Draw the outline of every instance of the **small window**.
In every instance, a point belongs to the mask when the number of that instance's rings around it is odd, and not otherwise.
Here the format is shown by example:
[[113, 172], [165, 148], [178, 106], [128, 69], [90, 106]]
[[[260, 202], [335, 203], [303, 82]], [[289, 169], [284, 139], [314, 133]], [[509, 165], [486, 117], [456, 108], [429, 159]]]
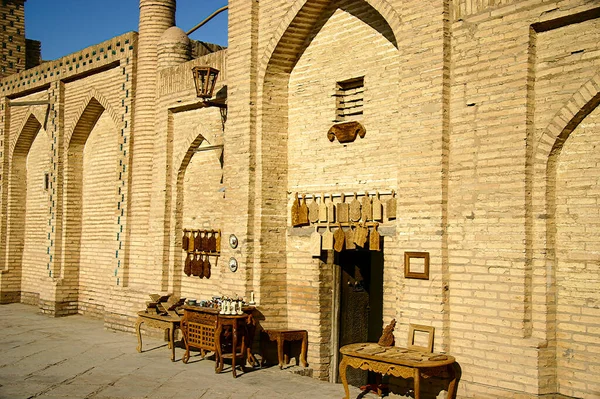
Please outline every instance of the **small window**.
[[16, 51], [21, 51], [21, 46], [19, 45], [17, 45], [16, 49], [18, 50]]
[[364, 85], [364, 77], [359, 77], [337, 83], [336, 98], [336, 122], [351, 121], [355, 121], [363, 115]]
[[50, 181], [50, 176], [48, 172], [45, 172], [44, 175], [44, 190], [48, 191], [47, 190], [49, 189]]
[[11, 42], [13, 41], [13, 37], [12, 36], [8, 36], [8, 41]]

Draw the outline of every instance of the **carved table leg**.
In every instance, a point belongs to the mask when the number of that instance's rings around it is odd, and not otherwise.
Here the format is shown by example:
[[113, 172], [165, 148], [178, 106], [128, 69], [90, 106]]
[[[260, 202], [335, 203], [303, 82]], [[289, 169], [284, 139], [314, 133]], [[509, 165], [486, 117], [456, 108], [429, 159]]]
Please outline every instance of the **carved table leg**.
[[220, 322], [217, 327], [214, 334], [215, 338], [215, 373], [220, 373], [224, 366], [222, 354], [221, 341], [221, 334], [223, 330]]
[[350, 393], [347, 380], [346, 371], [348, 364], [348, 363], [347, 359], [345, 355], [343, 355], [342, 360], [339, 367], [339, 374], [345, 391], [345, 395], [343, 399], [350, 399]]
[[237, 321], [234, 321], [232, 328], [232, 336], [233, 334], [232, 341], [232, 373], [234, 378], [238, 377], [237, 376], [236, 374], [236, 370], [237, 338]]
[[181, 325], [182, 335], [186, 349], [186, 350], [182, 358], [183, 363], [186, 364], [188, 363], [190, 357], [189, 346], [187, 336], [187, 324], [183, 321]]
[[303, 334], [301, 350], [301, 361], [304, 367], [308, 367], [307, 358], [307, 339], [308, 341], [307, 335], [309, 334]]
[[420, 370], [417, 368], [415, 368], [414, 371], [414, 389], [415, 399], [420, 399]]
[[136, 333], [138, 342], [137, 351], [141, 353], [142, 351], [142, 340], [141, 336], [140, 327], [141, 325], [144, 321], [142, 317], [138, 317], [135, 325]]
[[174, 362], [175, 360], [175, 347], [174, 343], [175, 331], [175, 323], [172, 323], [170, 330], [169, 339], [169, 345], [172, 350], [171, 357], [171, 361]]
[[460, 368], [456, 362], [448, 366], [448, 370], [451, 380], [449, 384], [448, 390], [448, 394], [447, 399], [456, 399], [457, 389], [458, 383], [460, 379]]
[[277, 339], [277, 348], [278, 356], [279, 368], [283, 370], [284, 360], [284, 340], [282, 336], [278, 334]]

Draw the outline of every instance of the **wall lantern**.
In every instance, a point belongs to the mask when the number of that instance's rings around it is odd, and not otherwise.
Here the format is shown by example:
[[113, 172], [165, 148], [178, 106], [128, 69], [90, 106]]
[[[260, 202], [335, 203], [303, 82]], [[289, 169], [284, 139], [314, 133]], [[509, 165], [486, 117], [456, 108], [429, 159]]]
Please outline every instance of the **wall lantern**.
[[192, 71], [196, 88], [197, 97], [207, 99], [212, 97], [219, 70], [211, 67], [199, 67], [197, 66], [192, 68]]

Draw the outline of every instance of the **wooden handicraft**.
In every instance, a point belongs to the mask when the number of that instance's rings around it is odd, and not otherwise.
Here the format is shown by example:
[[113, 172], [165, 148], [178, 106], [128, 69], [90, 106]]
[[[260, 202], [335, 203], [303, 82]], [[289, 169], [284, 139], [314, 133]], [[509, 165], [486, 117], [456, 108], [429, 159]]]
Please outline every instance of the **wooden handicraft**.
[[261, 366], [264, 365], [265, 360], [266, 346], [267, 340], [277, 342], [277, 347], [279, 367], [282, 370], [284, 365], [289, 363], [289, 358], [288, 354], [284, 352], [284, 343], [290, 341], [301, 341], [300, 361], [304, 367], [308, 366], [306, 358], [307, 354], [308, 336], [307, 330], [264, 330], [261, 334]]
[[405, 268], [404, 270], [405, 278], [423, 279], [428, 280], [429, 278], [429, 252], [404, 252], [404, 264]]
[[459, 369], [453, 356], [444, 354], [419, 351], [398, 347], [383, 347], [376, 343], [358, 343], [344, 346], [339, 350], [342, 355], [339, 371], [345, 392], [345, 399], [350, 399], [350, 393], [346, 373], [347, 366], [357, 369], [366, 370], [386, 375], [403, 378], [414, 378], [414, 399], [421, 399], [421, 379], [436, 376], [450, 378], [447, 399], [455, 399], [460, 375]]
[[392, 319], [392, 321], [385, 327], [381, 337], [380, 338], [378, 342], [379, 345], [386, 347], [390, 347], [394, 346], [395, 342], [394, 336], [393, 334], [396, 323], [396, 319]]
[[210, 278], [212, 265], [210, 261], [211, 256], [216, 257], [214, 264], [216, 265], [220, 255], [221, 243], [221, 230], [210, 230], [188, 229], [183, 229], [182, 244], [182, 248], [185, 252], [185, 256], [183, 272], [188, 276], [196, 276], [200, 278]]
[[347, 143], [355, 141], [356, 137], [364, 138], [366, 134], [366, 130], [362, 124], [358, 122], [354, 121], [348, 122], [343, 122], [335, 124], [328, 130], [327, 136], [330, 142], [333, 142], [337, 137], [338, 143]]
[[168, 347], [171, 351], [171, 361], [175, 361], [175, 346], [174, 344], [175, 330], [180, 328], [181, 316], [170, 314], [163, 315], [156, 312], [157, 311], [152, 312], [152, 308], [150, 308], [145, 311], [138, 312], [138, 316], [135, 324], [135, 328], [138, 344], [136, 348], [138, 352], [142, 353], [142, 346], [141, 325], [144, 324], [148, 327], [156, 328], [164, 330], [166, 335], [168, 336]]
[[[243, 308], [244, 314], [238, 315], [229, 315], [219, 314], [219, 309], [188, 305], [183, 307], [184, 315], [181, 321], [181, 327], [186, 348], [182, 361], [186, 364], [190, 358], [190, 348], [200, 349], [200, 354], [203, 359], [208, 351], [213, 352], [215, 357], [215, 372], [219, 373], [223, 370], [225, 358], [230, 358], [232, 363], [232, 375], [236, 379], [236, 360], [241, 359], [242, 372], [247, 360], [253, 365], [257, 363], [251, 351], [251, 344], [253, 340], [254, 321], [250, 312], [255, 308], [251, 307]], [[231, 348], [230, 353], [223, 349], [227, 347]]]

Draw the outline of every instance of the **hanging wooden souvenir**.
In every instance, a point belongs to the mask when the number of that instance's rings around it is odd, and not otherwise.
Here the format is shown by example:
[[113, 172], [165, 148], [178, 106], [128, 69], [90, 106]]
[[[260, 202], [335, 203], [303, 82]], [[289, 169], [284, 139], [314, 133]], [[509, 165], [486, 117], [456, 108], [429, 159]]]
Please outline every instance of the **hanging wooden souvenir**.
[[378, 225], [376, 223], [372, 231], [370, 232], [369, 237], [369, 249], [373, 251], [380, 251], [380, 235], [377, 229]]
[[206, 232], [210, 234], [207, 240], [207, 247], [205, 250], [205, 251], [210, 252], [216, 252], [216, 239], [214, 230], [209, 231], [211, 232]]
[[197, 231], [194, 240], [195, 250], [198, 251], [203, 251], [203, 244], [201, 235], [202, 231]]
[[202, 233], [203, 233], [202, 238], [202, 251], [207, 252], [211, 251], [210, 246], [210, 234], [208, 230], [203, 230]]
[[342, 228], [341, 224], [338, 223], [338, 229], [335, 231], [334, 236], [334, 249], [336, 252], [340, 252], [344, 249], [345, 234]]
[[381, 201], [379, 197], [379, 192], [377, 191], [375, 196], [372, 201], [372, 217], [374, 221], [382, 221], [383, 217], [382, 205]]
[[310, 239], [310, 252], [312, 257], [320, 257], [321, 253], [321, 236], [317, 230], [317, 227], [315, 227], [315, 231], [311, 234]]
[[215, 231], [215, 250], [216, 252], [220, 252], [221, 244], [221, 232], [222, 231], [219, 230]]
[[366, 191], [362, 201], [361, 212], [362, 220], [365, 222], [372, 220], [372, 205], [370, 197]]
[[355, 244], [361, 247], [364, 247], [367, 241], [368, 233], [368, 228], [363, 224], [365, 223], [361, 223], [356, 227], [354, 239]]
[[312, 223], [317, 223], [319, 220], [319, 204], [318, 204], [316, 199], [316, 195], [313, 195], [313, 199], [308, 206], [308, 213], [309, 221]]
[[328, 225], [325, 231], [322, 236], [322, 247], [321, 245], [322, 250], [333, 250], [334, 241], [334, 237], [333, 233], [330, 229], [330, 225], [329, 227]]
[[347, 250], [355, 249], [356, 247], [354, 240], [354, 236], [355, 232], [352, 226], [352, 224], [345, 232], [345, 246]]
[[319, 204], [319, 221], [322, 222], [327, 222], [328, 220], [327, 216], [328, 216], [327, 210], [327, 206], [325, 200], [325, 196], [323, 192], [321, 195], [321, 200]]
[[210, 258], [207, 254], [205, 261], [203, 263], [203, 276], [208, 279], [210, 278], [211, 274], [211, 269]]
[[336, 221], [336, 207], [333, 201], [333, 195], [330, 194], [330, 198], [328, 202], [327, 203], [327, 213], [328, 223], [332, 223]]
[[188, 231], [186, 230], [183, 231], [182, 242], [182, 249], [186, 251], [188, 251], [187, 250], [189, 246], [189, 240]]
[[203, 278], [205, 277], [204, 272], [205, 268], [205, 264], [206, 260], [208, 257], [209, 256], [201, 254], [199, 255], [198, 264], [198, 276], [199, 278]]
[[201, 272], [201, 261], [199, 258], [200, 254], [194, 254], [193, 256], [192, 254], [191, 269], [191, 274], [194, 276], [199, 276]]
[[299, 219], [299, 209], [300, 205], [298, 199], [298, 193], [294, 193], [294, 200], [292, 204], [291, 213], [291, 223], [293, 227], [300, 226]]
[[350, 220], [356, 222], [360, 220], [361, 216], [361, 205], [357, 198], [357, 193], [354, 193], [354, 197], [349, 206], [349, 214]]
[[349, 204], [345, 203], [345, 196], [342, 192], [341, 195], [341, 202], [336, 205], [337, 217], [337, 221], [341, 223], [348, 223], [349, 221]]
[[192, 232], [190, 237], [188, 241], [188, 252], [194, 252], [195, 248], [195, 241], [194, 237], [193, 232]]
[[307, 225], [309, 224], [308, 211], [308, 207], [306, 203], [306, 197], [303, 193], [302, 197], [302, 201], [300, 202], [299, 211], [299, 224], [302, 225]]
[[186, 253], [186, 257], [184, 265], [184, 273], [188, 276], [190, 276], [192, 272], [190, 254], [189, 254]]
[[391, 198], [386, 201], [386, 211], [387, 219], [389, 220], [396, 219], [397, 202], [395, 197], [395, 193], [393, 190], [392, 193]]

